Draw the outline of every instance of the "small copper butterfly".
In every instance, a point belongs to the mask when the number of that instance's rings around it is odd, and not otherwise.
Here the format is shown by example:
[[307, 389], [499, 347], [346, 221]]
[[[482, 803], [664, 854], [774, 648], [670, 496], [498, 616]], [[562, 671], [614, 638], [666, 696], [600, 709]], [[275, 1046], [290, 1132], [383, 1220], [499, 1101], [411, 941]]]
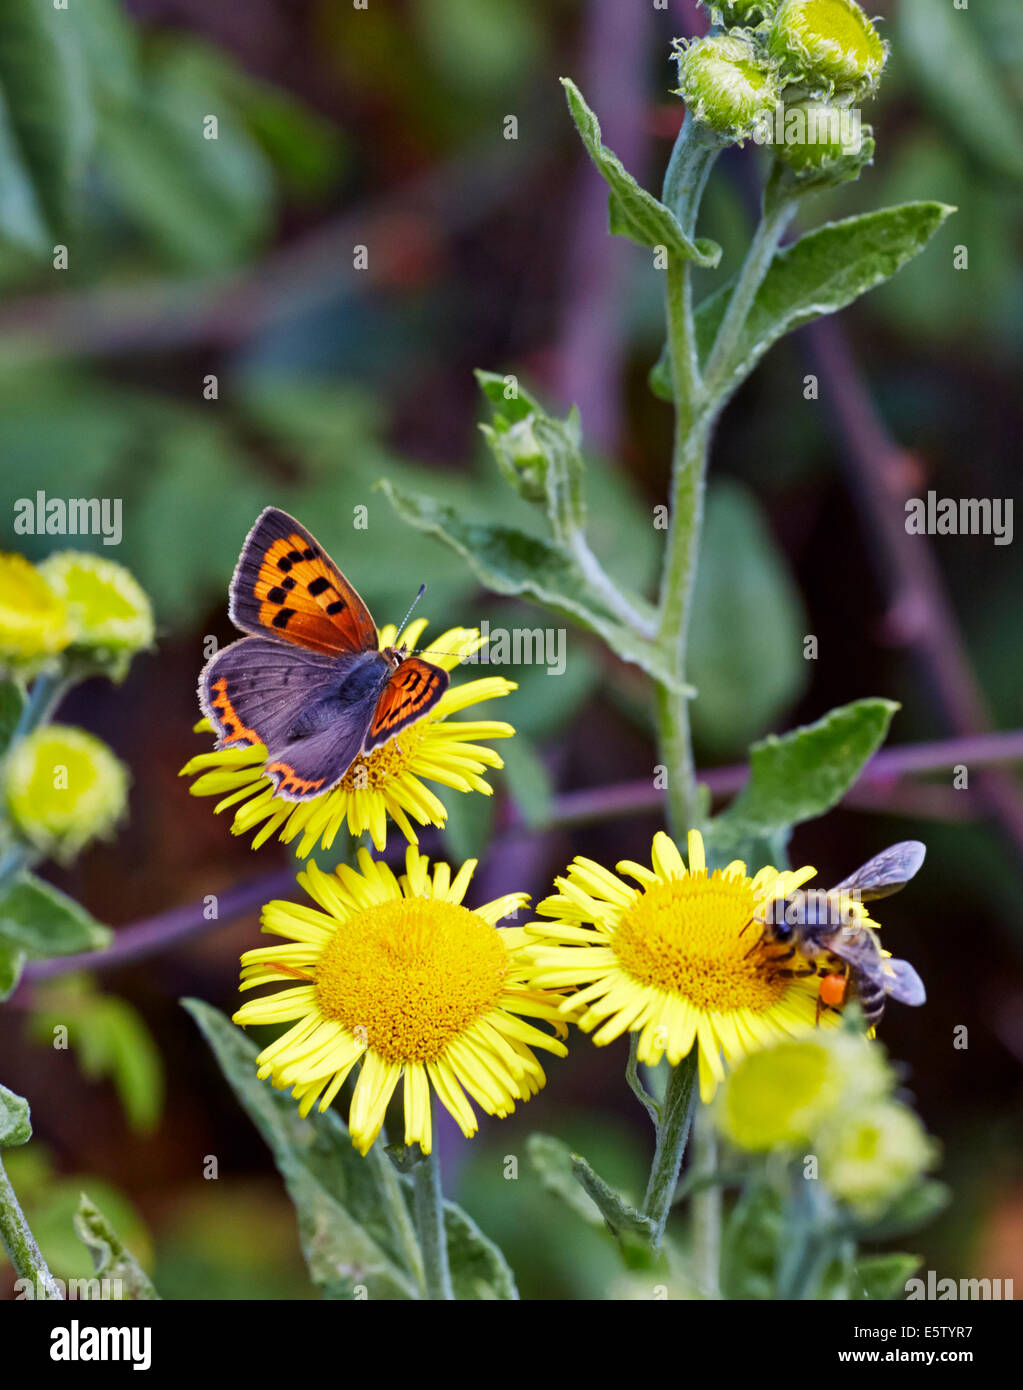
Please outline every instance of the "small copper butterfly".
[[378, 632], [366, 604], [312, 535], [290, 515], [271, 506], [262, 512], [246, 538], [230, 586], [229, 614], [235, 625], [247, 635], [219, 652], [205, 665], [199, 680], [199, 701], [218, 737], [218, 747], [265, 745], [268, 751], [266, 771], [280, 797], [290, 801], [308, 800], [335, 788], [358, 757], [383, 744], [424, 715], [437, 703], [449, 683], [448, 672], [397, 647], [380, 650]]

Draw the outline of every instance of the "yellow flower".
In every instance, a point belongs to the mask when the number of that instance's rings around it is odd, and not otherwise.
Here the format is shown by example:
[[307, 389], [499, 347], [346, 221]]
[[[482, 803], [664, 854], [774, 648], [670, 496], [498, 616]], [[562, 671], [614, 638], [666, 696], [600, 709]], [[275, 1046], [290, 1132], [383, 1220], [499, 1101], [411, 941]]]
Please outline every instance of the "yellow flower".
[[18, 663], [31, 662], [57, 654], [69, 645], [73, 636], [65, 605], [36, 568], [19, 553], [0, 554], [0, 666], [11, 660]]
[[[252, 844], [256, 849], [276, 833], [285, 844], [301, 837], [295, 852], [304, 859], [317, 844], [329, 850], [343, 824], [354, 838], [368, 831], [378, 852], [386, 847], [387, 817], [391, 818], [412, 845], [418, 842], [413, 823], [443, 827], [447, 817], [445, 806], [425, 782], [431, 781], [461, 792], [493, 793], [484, 776], [487, 768], [502, 768], [503, 760], [482, 741], [512, 736], [513, 726], [500, 721], [454, 720], [449, 717], [475, 704], [508, 694], [516, 685], [502, 677], [486, 677], [448, 688], [432, 711], [389, 741], [355, 760], [338, 787], [306, 802], [289, 802], [275, 795], [271, 780], [263, 774], [268, 753], [264, 746], [222, 749], [190, 759], [180, 775], [199, 774], [190, 789], [192, 796], [219, 795], [215, 813], [236, 805], [231, 832], [239, 836], [259, 827]], [[475, 629], [453, 628], [421, 652], [425, 659], [450, 671], [486, 644]], [[419, 619], [407, 628], [405, 642], [413, 649], [427, 622]], [[380, 648], [393, 644], [397, 634], [393, 625], [380, 630]], [[204, 719], [196, 728], [208, 732], [211, 726]]]
[[297, 877], [316, 908], [279, 900], [267, 904], [262, 915], [263, 930], [288, 938], [287, 943], [248, 951], [242, 957], [242, 989], [297, 980], [279, 992], [246, 1002], [233, 1017], [241, 1025], [291, 1023], [291, 1027], [258, 1055], [259, 1076], [279, 1088], [291, 1087], [304, 1117], [317, 1101], [324, 1112], [360, 1059], [348, 1121], [354, 1145], [365, 1155], [379, 1134], [390, 1099], [403, 1078], [405, 1141], [429, 1153], [432, 1145], [431, 1088], [468, 1138], [476, 1132], [477, 1120], [466, 1093], [488, 1114], [508, 1116], [518, 1100], [528, 1100], [546, 1082], [533, 1048], [565, 1056], [565, 1044], [525, 1020], [529, 1017], [558, 1021], [558, 999], [535, 987], [530, 978], [527, 937], [521, 928], [496, 929], [496, 923], [528, 902], [528, 896], [516, 892], [471, 911], [461, 905], [477, 861], [467, 861], [453, 878], [447, 863], [433, 865], [410, 845], [406, 855], [406, 874], [400, 879], [363, 849], [358, 854], [360, 872], [344, 864], [328, 875], [312, 863]]
[[[654, 1066], [665, 1056], [674, 1067], [697, 1045], [701, 1096], [707, 1102], [725, 1075], [721, 1054], [730, 1065], [768, 1043], [812, 1029], [817, 1019], [817, 979], [786, 979], [770, 968], [770, 949], [756, 946], [758, 928], [752, 919], [763, 917], [772, 900], [795, 890], [815, 875], [813, 868], [781, 872], [767, 865], [751, 878], [740, 860], [708, 873], [700, 832], [690, 831], [688, 871], [674, 842], [661, 831], [653, 838], [652, 870], [631, 861], [621, 861], [616, 868], [639, 884], [638, 889], [589, 859], [575, 858], [566, 876], [555, 881], [559, 892], [538, 904], [537, 912], [550, 920], [526, 925], [535, 943], [536, 982], [543, 987], [576, 990], [564, 1000], [561, 1010], [603, 1046], [627, 1031], [639, 1033], [638, 1059]], [[838, 1022], [837, 1014], [822, 1015], [821, 1022]]]
[[10, 752], [3, 770], [3, 792], [11, 818], [22, 835], [39, 849], [65, 862], [72, 857], [92, 838], [107, 834], [121, 817], [127, 805], [128, 771], [102, 741], [77, 727], [50, 724], [29, 734]]

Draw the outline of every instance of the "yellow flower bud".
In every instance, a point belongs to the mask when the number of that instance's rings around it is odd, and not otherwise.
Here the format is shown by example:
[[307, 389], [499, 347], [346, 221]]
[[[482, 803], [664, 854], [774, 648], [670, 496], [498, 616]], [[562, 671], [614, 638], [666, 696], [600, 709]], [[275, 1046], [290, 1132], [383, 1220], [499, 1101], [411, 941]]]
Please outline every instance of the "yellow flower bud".
[[39, 850], [62, 861], [71, 859], [89, 840], [109, 833], [126, 808], [128, 780], [127, 770], [102, 741], [78, 728], [51, 724], [33, 732], [13, 748], [3, 769], [3, 793], [12, 822], [21, 835]]

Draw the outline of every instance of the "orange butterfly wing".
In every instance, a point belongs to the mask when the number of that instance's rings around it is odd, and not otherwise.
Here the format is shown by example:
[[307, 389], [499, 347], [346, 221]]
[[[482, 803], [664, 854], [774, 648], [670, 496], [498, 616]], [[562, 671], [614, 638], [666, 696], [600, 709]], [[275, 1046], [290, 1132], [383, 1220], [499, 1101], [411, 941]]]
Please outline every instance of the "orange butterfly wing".
[[230, 616], [239, 628], [255, 635], [267, 634], [314, 651], [330, 654], [376, 650], [378, 643], [377, 630], [365, 603], [312, 535], [290, 515], [271, 506], [261, 514], [246, 539], [230, 587]]
[[410, 724], [421, 718], [438, 702], [450, 682], [448, 672], [417, 657], [411, 656], [404, 659], [394, 671], [378, 700], [363, 747], [365, 752], [385, 742]]

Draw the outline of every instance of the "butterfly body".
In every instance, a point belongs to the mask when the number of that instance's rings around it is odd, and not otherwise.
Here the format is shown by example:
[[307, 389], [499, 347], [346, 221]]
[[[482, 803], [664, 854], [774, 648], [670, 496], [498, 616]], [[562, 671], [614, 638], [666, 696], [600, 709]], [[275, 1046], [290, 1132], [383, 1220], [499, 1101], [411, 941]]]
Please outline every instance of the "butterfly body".
[[357, 758], [391, 739], [434, 707], [448, 685], [448, 672], [392, 646], [380, 651], [377, 629], [364, 602], [308, 531], [284, 512], [268, 507], [248, 535], [231, 583], [229, 612], [236, 625], [249, 634], [212, 657], [200, 676], [198, 698], [223, 747], [265, 745], [268, 751], [266, 771], [281, 798], [297, 801], [319, 796], [337, 786]]

